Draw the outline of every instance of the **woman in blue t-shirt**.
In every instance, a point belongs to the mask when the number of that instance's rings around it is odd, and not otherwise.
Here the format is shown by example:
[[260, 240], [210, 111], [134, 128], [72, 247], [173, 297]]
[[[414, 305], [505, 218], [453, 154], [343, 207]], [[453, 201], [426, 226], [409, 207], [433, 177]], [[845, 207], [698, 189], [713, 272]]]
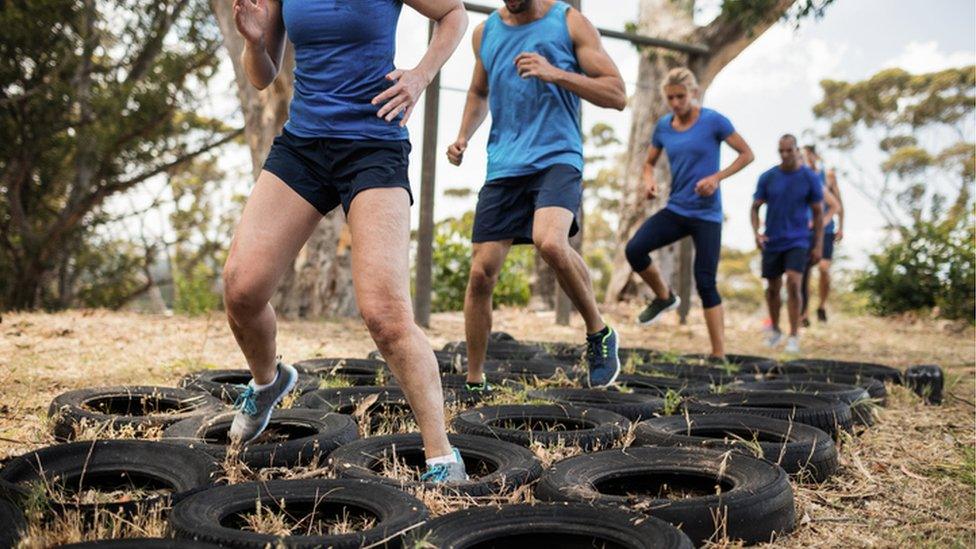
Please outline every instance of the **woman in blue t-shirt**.
[[[643, 191], [651, 201], [658, 196], [658, 184], [654, 171], [662, 152], [666, 152], [671, 171], [671, 189], [667, 205], [644, 222], [626, 246], [626, 256], [631, 266], [651, 288], [656, 297], [639, 315], [639, 322], [646, 325], [655, 322], [662, 313], [677, 308], [681, 301], [670, 289], [650, 258], [650, 252], [691, 235], [695, 248], [694, 275], [698, 292], [701, 299], [714, 357], [724, 358], [724, 329], [721, 299], [717, 290], [716, 277], [721, 245], [721, 233], [723, 216], [719, 183], [747, 166], [755, 158], [749, 147], [727, 118], [717, 112], [699, 105], [697, 80], [691, 71], [685, 68], [677, 68], [670, 71], [662, 85], [662, 91], [672, 112], [659, 120], [655, 128], [643, 171]], [[733, 164], [723, 170], [719, 170], [720, 148], [723, 140], [739, 153]]]
[[[437, 363], [426, 335], [414, 324], [409, 289], [410, 187], [407, 177], [410, 146], [405, 125], [422, 92], [456, 48], [466, 29], [467, 17], [461, 0], [234, 0], [235, 26], [246, 42], [241, 60], [248, 81], [259, 90], [271, 85], [280, 72], [287, 37], [295, 47], [294, 90], [287, 123], [275, 141], [243, 211], [224, 269], [224, 301], [230, 325], [254, 376], [239, 400], [229, 436], [245, 443], [256, 438], [267, 427], [273, 408], [296, 385], [296, 368], [276, 360], [276, 318], [269, 301], [283, 275], [324, 215], [341, 205], [350, 229], [352, 277], [359, 309], [374, 340], [406, 394], [420, 428], [429, 470], [422, 478], [434, 482], [466, 480], [460, 454], [451, 447], [445, 431], [444, 406]], [[394, 65], [397, 23], [403, 3], [436, 22], [430, 46], [416, 67], [399, 71]]]

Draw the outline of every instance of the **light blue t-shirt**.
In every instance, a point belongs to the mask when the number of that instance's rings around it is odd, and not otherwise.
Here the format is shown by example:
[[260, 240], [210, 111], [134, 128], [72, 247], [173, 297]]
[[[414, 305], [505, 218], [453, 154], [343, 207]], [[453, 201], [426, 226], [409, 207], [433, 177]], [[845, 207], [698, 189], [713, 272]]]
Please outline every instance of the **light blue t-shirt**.
[[[824, 230], [825, 234], [834, 234], [835, 230], [834, 215], [829, 220], [825, 219], [825, 223]], [[821, 181], [822, 189], [827, 190], [827, 184], [826, 169], [822, 168], [819, 172], [815, 172], [820, 180]], [[824, 213], [827, 209], [827, 205], [826, 202], [823, 203]]]
[[402, 115], [390, 122], [376, 116], [382, 105], [372, 105], [371, 100], [393, 84], [384, 77], [394, 69], [397, 23], [402, 5], [400, 0], [351, 1], [347, 0], [283, 0], [282, 15], [288, 38], [294, 45], [295, 53], [294, 89], [286, 129], [293, 134], [305, 138], [334, 138], [356, 140], [403, 140], [408, 138], [408, 131], [398, 125]]
[[542, 18], [516, 27], [505, 23], [496, 10], [486, 21], [482, 36], [480, 56], [488, 77], [489, 103], [492, 120], [488, 143], [488, 181], [534, 173], [557, 164], [566, 164], [582, 171], [583, 165], [579, 96], [553, 83], [547, 83], [535, 77], [522, 78], [517, 73], [515, 58], [522, 52], [533, 52], [544, 56], [554, 67], [570, 72], [581, 72], [566, 21], [569, 5], [557, 1]]
[[708, 198], [695, 194], [695, 185], [703, 178], [720, 171], [720, 148], [723, 141], [736, 131], [733, 126], [725, 116], [711, 109], [702, 108], [698, 119], [688, 130], [678, 131], [672, 127], [673, 112], [664, 116], [658, 121], [652, 137], [652, 145], [666, 153], [670, 165], [672, 177], [671, 191], [666, 208], [680, 215], [720, 223], [723, 219], [720, 188]]
[[769, 238], [765, 250], [772, 252], [778, 252], [800, 247], [808, 249], [811, 245], [809, 223], [810, 215], [810, 205], [823, 202], [823, 186], [818, 176], [811, 170], [804, 166], [789, 172], [783, 170], [779, 165], [767, 171], [760, 176], [754, 198], [766, 202], [765, 235]]

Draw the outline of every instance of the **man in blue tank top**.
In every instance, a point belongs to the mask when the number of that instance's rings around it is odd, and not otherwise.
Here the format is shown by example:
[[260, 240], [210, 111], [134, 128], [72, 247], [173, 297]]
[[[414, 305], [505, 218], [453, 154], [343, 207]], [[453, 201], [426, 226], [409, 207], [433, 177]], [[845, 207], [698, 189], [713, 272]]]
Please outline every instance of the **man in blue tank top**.
[[[420, 480], [432, 482], [456, 482], [468, 479], [461, 456], [450, 444], [445, 429], [444, 400], [435, 356], [426, 336], [414, 322], [409, 292], [409, 227], [411, 195], [407, 174], [410, 145], [405, 125], [421, 93], [455, 49], [466, 29], [467, 15], [460, 0], [234, 0], [236, 30], [246, 39], [241, 61], [248, 81], [259, 90], [273, 83], [280, 70], [287, 37], [295, 46], [294, 91], [287, 124], [272, 145], [237, 227], [224, 270], [224, 303], [229, 323], [253, 376], [236, 405], [237, 410], [228, 436], [245, 444], [257, 438], [268, 426], [274, 408], [296, 384], [296, 368], [277, 360], [275, 312], [269, 302], [279, 281], [323, 216], [339, 206], [344, 210], [352, 239], [351, 264], [357, 304], [368, 330], [407, 397], [421, 431], [428, 468]], [[416, 67], [400, 70], [394, 66], [397, 22], [404, 3], [437, 23], [431, 44]]]
[[[799, 353], [799, 333], [801, 306], [801, 281], [807, 265], [818, 262], [822, 253], [824, 192], [819, 179], [813, 171], [801, 164], [800, 153], [795, 136], [787, 134], [778, 141], [781, 164], [760, 175], [751, 210], [751, 219], [757, 246], [762, 250], [762, 277], [767, 279], [766, 299], [773, 329], [766, 344], [772, 347], [780, 342], [779, 316], [781, 305], [780, 294], [784, 272], [787, 279], [788, 307], [790, 333], [785, 350], [790, 353]], [[760, 232], [759, 210], [764, 203], [767, 207], [764, 232]], [[811, 241], [809, 221], [812, 217], [815, 238]]]
[[506, 0], [505, 5], [474, 30], [473, 41], [476, 63], [457, 140], [448, 148], [449, 161], [459, 166], [468, 142], [490, 111], [493, 118], [489, 137], [487, 181], [479, 193], [473, 232], [473, 259], [465, 301], [465, 320], [468, 351], [468, 383], [483, 384], [483, 365], [492, 316], [492, 291], [507, 254], [512, 244], [534, 244], [583, 318], [586, 326], [589, 384], [594, 387], [611, 385], [619, 372], [617, 332], [604, 323], [597, 306], [586, 265], [580, 255], [570, 246], [569, 237], [579, 231], [577, 215], [581, 206], [583, 157], [580, 125], [580, 97], [599, 106], [622, 110], [626, 104], [626, 90], [617, 68], [603, 48], [596, 28], [580, 13], [562, 2], [551, 0]]

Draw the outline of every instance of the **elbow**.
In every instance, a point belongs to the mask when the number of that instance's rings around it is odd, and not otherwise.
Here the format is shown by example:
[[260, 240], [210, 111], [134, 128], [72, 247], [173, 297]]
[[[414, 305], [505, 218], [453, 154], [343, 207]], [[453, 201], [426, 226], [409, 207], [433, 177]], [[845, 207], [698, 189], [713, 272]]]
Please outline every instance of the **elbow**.
[[743, 166], [749, 165], [753, 162], [755, 158], [754, 154], [750, 149], [746, 149], [742, 154], [743, 162]]
[[248, 79], [252, 86], [257, 90], [262, 91], [269, 87], [273, 83], [276, 78], [277, 74], [270, 74], [270, 77], [262, 78], [252, 75], [248, 75]]
[[625, 84], [622, 79], [618, 79], [618, 84], [612, 99], [610, 107], [621, 112], [626, 108], [628, 100]]

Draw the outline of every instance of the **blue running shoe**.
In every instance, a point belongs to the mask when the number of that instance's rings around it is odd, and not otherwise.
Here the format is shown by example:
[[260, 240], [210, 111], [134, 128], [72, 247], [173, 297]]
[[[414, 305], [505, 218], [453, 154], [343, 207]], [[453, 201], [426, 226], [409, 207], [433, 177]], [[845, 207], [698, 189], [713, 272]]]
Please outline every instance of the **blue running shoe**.
[[589, 372], [588, 379], [588, 385], [592, 388], [598, 388], [610, 386], [614, 383], [621, 370], [618, 352], [618, 337], [616, 331], [608, 326], [603, 330], [595, 334], [587, 336], [586, 351], [586, 359]]
[[453, 447], [453, 451], [455, 458], [455, 462], [449, 463], [439, 463], [428, 467], [427, 471], [421, 475], [420, 480], [422, 482], [438, 483], [461, 482], [469, 480], [464, 463], [458, 450]]

